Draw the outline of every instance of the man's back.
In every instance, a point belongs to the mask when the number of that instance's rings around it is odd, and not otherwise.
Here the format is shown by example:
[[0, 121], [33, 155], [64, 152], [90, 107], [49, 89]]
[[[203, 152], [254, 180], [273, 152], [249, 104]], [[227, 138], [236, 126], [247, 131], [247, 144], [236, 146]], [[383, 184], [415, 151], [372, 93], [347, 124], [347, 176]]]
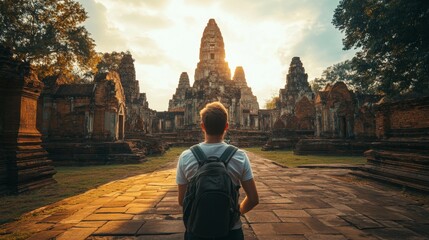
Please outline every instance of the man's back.
[[[249, 160], [245, 152], [239, 149], [234, 155], [227, 166], [227, 170], [231, 177], [234, 184], [240, 185], [240, 181], [245, 181], [253, 178], [252, 169], [251, 169]], [[176, 178], [179, 184], [187, 184], [189, 181], [195, 174], [198, 168], [198, 163], [195, 158], [191, 151], [188, 149], [183, 152], [179, 158], [178, 168], [181, 170]], [[200, 143], [199, 145], [203, 151], [207, 156], [211, 156], [220, 157], [229, 145], [223, 142], [219, 143]]]
[[[245, 152], [239, 149], [234, 155], [231, 159], [227, 166], [227, 171], [231, 178], [231, 179], [236, 186], [240, 186], [240, 182], [249, 180], [253, 178], [253, 175], [249, 160]], [[194, 176], [198, 169], [198, 163], [192, 152], [188, 149], [183, 152], [179, 158], [176, 180], [177, 184], [188, 184], [191, 178]], [[219, 143], [200, 143], [199, 145], [205, 154], [207, 156], [211, 156], [220, 157], [229, 145], [223, 142]], [[240, 228], [242, 224], [240, 218], [236, 223], [232, 229], [236, 229]]]
[[[201, 124], [201, 128], [204, 134], [204, 143], [199, 144], [207, 157], [215, 157], [219, 158], [228, 146], [224, 141], [224, 137], [229, 127], [228, 120], [228, 110], [219, 102], [213, 102], [207, 104], [200, 112]], [[246, 195], [244, 199], [239, 205], [239, 210], [242, 215], [254, 208], [259, 202], [259, 198], [254, 180], [252, 171], [249, 160], [244, 151], [238, 150], [229, 163], [225, 172], [223, 168], [223, 173], [231, 176], [230, 184], [241, 185]], [[178, 202], [182, 207], [187, 189], [192, 178], [197, 173], [198, 167], [198, 163], [193, 154], [190, 150], [186, 150], [180, 155], [178, 163], [176, 181], [178, 185]], [[238, 220], [225, 239], [243, 240], [244, 238], [240, 220]], [[185, 239], [189, 240], [198, 239], [192, 232], [187, 230], [185, 234]]]

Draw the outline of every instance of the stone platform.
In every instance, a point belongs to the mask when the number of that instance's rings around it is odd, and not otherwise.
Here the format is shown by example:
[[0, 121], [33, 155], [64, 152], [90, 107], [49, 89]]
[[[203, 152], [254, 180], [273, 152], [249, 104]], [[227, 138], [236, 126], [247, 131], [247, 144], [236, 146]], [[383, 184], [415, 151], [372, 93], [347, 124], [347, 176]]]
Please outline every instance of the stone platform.
[[[352, 178], [349, 174], [352, 170], [344, 169], [312, 169], [282, 168], [249, 152], [260, 197], [260, 204], [242, 218], [246, 240], [258, 239], [262, 240], [291, 239], [313, 240], [318, 239], [352, 239], [356, 240], [395, 239], [429, 239], [429, 207], [427, 194], [416, 199], [407, 197], [398, 189], [377, 183]], [[1, 226], [1, 232], [11, 232], [30, 231], [34, 233], [29, 239], [33, 240], [54, 239], [92, 240], [169, 239], [183, 239], [184, 228], [181, 219], [181, 209], [177, 203], [177, 188], [175, 182], [175, 161], [167, 167], [154, 172], [112, 182], [78, 196], [67, 199], [30, 214], [21, 221]], [[99, 197], [90, 197], [96, 193], [101, 193]]]
[[321, 139], [303, 139], [299, 140], [295, 146], [294, 153], [298, 155], [352, 155], [362, 156], [365, 151], [369, 149], [371, 145], [371, 141], [366, 141], [343, 139]]
[[57, 166], [65, 166], [69, 165], [74, 166], [98, 165], [111, 164], [124, 164], [141, 163], [145, 161], [145, 152], [140, 152], [134, 149], [135, 143], [123, 141], [113, 142], [61, 142], [48, 142], [43, 144], [43, 147], [48, 151], [50, 159], [52, 159]]

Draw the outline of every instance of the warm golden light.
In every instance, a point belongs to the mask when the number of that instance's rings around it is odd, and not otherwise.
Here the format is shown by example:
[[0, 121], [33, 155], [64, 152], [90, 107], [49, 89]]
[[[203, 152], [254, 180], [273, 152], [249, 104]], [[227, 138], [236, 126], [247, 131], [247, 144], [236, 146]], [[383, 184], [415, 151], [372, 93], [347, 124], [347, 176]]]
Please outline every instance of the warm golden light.
[[253, 89], [262, 109], [266, 100], [274, 94], [278, 94], [278, 88], [284, 88], [286, 71], [292, 57], [299, 56], [302, 60], [310, 81], [319, 76], [326, 67], [351, 57], [353, 52], [342, 52], [341, 35], [331, 24], [332, 14], [338, 2], [328, 0], [318, 1], [311, 4], [294, 1], [256, 1], [240, 0], [236, 1], [158, 0], [133, 1], [95, 0], [79, 0], [88, 12], [89, 18], [85, 24], [96, 42], [98, 51], [106, 52], [130, 50], [135, 60], [137, 78], [140, 82], [141, 91], [147, 93], [150, 107], [156, 110], [167, 110], [168, 102], [177, 87], [180, 73], [186, 71], [193, 84], [195, 68], [199, 60], [199, 47], [203, 30], [210, 18], [215, 19], [223, 35], [225, 46], [226, 58], [232, 71], [238, 66], [243, 66], [248, 84]]

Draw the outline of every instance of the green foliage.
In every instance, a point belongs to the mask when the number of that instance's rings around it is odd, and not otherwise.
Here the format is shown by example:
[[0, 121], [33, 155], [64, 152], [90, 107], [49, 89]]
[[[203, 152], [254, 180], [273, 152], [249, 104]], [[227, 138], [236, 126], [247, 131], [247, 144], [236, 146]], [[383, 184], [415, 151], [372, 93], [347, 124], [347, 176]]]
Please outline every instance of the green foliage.
[[342, 0], [335, 10], [333, 21], [334, 26], [346, 34], [343, 42], [345, 51], [352, 48], [360, 49], [350, 63], [356, 71], [355, 81], [364, 86], [374, 87], [382, 93], [392, 96], [412, 92], [427, 92], [429, 88], [429, 1], [419, 0], [412, 1], [406, 0], [382, 0], [378, 1], [368, 0]]
[[48, 76], [61, 74], [69, 78], [74, 79], [82, 78], [95, 71], [95, 67], [98, 61], [98, 57], [94, 51], [95, 44], [89, 33], [82, 25], [87, 17], [86, 12], [80, 4], [72, 0], [2, 0], [0, 3], [0, 43], [13, 51], [17, 59], [29, 62], [34, 66], [40, 78]]
[[114, 71], [118, 71], [122, 58], [126, 55], [130, 55], [132, 54], [128, 51], [124, 52], [115, 52], [115, 51], [111, 53], [99, 53], [100, 61], [97, 65], [97, 71], [100, 72], [108, 72], [112, 70]]
[[280, 100], [278, 96], [272, 96], [272, 98], [268, 100], [266, 100], [265, 105], [265, 109], [276, 109], [280, 103]]
[[354, 70], [351, 61], [347, 60], [346, 61], [335, 64], [331, 66], [324, 70], [321, 77], [314, 79], [312, 83], [312, 87], [313, 91], [318, 92], [316, 91], [321, 90], [328, 84], [334, 84], [335, 82], [342, 81], [347, 85], [349, 89], [359, 92], [369, 94], [373, 94], [377, 91], [373, 84], [369, 85], [366, 84], [367, 82], [360, 81], [356, 79], [357, 74], [355, 68]]

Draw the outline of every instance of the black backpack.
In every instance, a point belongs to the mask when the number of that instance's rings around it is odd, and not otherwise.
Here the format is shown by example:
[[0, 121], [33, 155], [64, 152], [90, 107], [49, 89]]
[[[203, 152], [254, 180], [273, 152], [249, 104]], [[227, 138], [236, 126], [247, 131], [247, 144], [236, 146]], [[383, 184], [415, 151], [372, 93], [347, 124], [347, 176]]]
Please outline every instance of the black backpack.
[[229, 234], [232, 228], [238, 220], [240, 216], [238, 200], [239, 196], [239, 191], [240, 186], [235, 186], [227, 172], [227, 166], [230, 160], [237, 150], [237, 148], [230, 145], [223, 153], [220, 158], [216, 157], [207, 157], [198, 145], [194, 145], [190, 149], [197, 160], [199, 165], [196, 173], [189, 182], [183, 204], [183, 220], [187, 231], [198, 237], [207, 238], [212, 238], [223, 237]]

